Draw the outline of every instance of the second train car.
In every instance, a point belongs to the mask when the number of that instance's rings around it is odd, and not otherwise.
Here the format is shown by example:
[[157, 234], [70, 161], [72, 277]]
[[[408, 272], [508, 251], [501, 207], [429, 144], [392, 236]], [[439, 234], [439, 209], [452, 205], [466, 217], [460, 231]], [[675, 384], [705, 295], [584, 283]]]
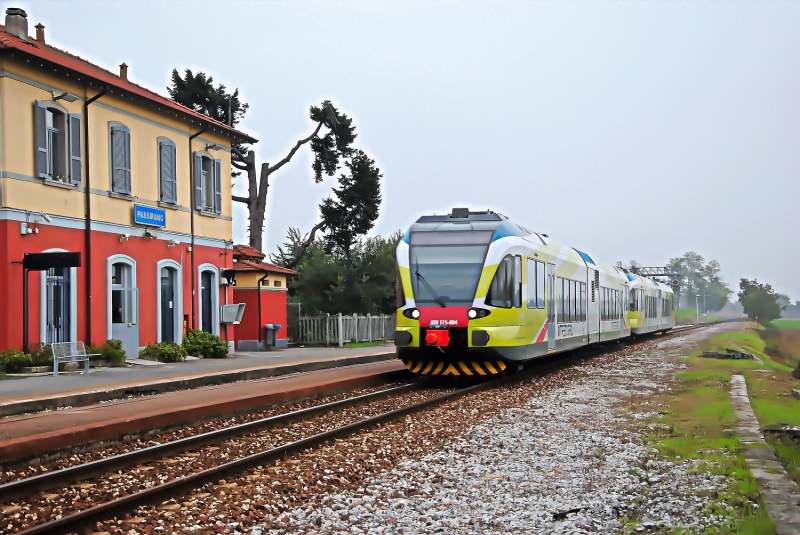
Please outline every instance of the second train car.
[[398, 315], [394, 339], [398, 356], [413, 373], [427, 375], [494, 375], [538, 357], [587, 345], [673, 328], [673, 292], [667, 285], [628, 272], [536, 232], [531, 232], [496, 212], [473, 212], [465, 208], [454, 208], [450, 214], [422, 216], [410, 228], [397, 247], [398, 280], [397, 285]]

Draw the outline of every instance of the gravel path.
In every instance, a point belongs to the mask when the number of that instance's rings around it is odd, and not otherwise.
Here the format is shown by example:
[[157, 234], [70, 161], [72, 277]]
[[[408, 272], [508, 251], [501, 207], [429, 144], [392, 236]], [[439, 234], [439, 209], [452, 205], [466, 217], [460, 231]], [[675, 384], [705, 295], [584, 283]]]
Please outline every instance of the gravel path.
[[476, 425], [418, 459], [403, 460], [394, 469], [381, 472], [355, 491], [321, 495], [277, 518], [279, 526], [252, 528], [251, 533], [498, 533], [609, 533], [630, 531], [667, 532], [679, 526], [696, 533], [727, 524], [733, 519], [706, 514], [707, 496], [727, 487], [723, 477], [697, 472], [691, 462], [675, 463], [659, 460], [656, 452], [641, 446], [641, 425], [629, 425], [654, 414], [631, 414], [625, 410], [631, 396], [642, 395], [667, 387], [676, 366], [663, 361], [666, 353], [679, 354], [696, 340], [710, 334], [706, 331], [664, 341], [648, 351], [641, 351], [595, 369], [588, 375], [532, 397], [520, 407], [511, 408]]

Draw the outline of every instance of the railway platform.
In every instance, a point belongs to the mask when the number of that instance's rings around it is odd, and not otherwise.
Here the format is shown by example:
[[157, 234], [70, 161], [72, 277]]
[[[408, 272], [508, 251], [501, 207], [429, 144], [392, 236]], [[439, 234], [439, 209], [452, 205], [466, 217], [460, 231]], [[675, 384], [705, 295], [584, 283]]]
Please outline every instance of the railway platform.
[[237, 352], [224, 359], [198, 359], [179, 363], [159, 364], [144, 361], [125, 368], [95, 368], [87, 375], [77, 372], [68, 374], [60, 373], [57, 378], [50, 374], [16, 379], [8, 378], [0, 381], [0, 418], [28, 413], [89, 405], [136, 395], [145, 395], [304, 372], [395, 359], [394, 347], [389, 345], [360, 348], [317, 347], [288, 349], [270, 352]]
[[[383, 354], [359, 355], [364, 362], [348, 363], [347, 358], [328, 358], [325, 362], [330, 365], [322, 369], [302, 370], [303, 366], [320, 365], [318, 358], [294, 363], [299, 369], [292, 373], [256, 379], [171, 391], [153, 395], [134, 397], [89, 405], [8, 417], [0, 420], [0, 464], [37, 457], [47, 453], [64, 452], [76, 446], [117, 439], [121, 437], [146, 433], [151, 430], [266, 406], [326, 393], [375, 384], [398, 378], [405, 374], [405, 367], [400, 361]], [[156, 381], [181, 380], [188, 381], [191, 377], [173, 375], [167, 379], [161, 378]], [[253, 367], [236, 370], [254, 372]], [[138, 380], [137, 385], [147, 384]], [[68, 396], [74, 392], [63, 392]], [[272, 366], [274, 372], [279, 366]]]

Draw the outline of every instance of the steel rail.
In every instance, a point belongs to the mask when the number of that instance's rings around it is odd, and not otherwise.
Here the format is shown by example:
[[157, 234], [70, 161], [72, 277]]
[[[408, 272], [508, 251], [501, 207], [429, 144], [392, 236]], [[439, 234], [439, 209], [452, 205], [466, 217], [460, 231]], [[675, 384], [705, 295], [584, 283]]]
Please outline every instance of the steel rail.
[[417, 382], [310, 407], [212, 431], [159, 444], [113, 456], [61, 469], [14, 481], [0, 485], [0, 495], [4, 503], [22, 497], [27, 497], [39, 492], [101, 475], [105, 473], [163, 458], [174, 454], [256, 432], [266, 428], [353, 405], [366, 401], [416, 388], [421, 384]]
[[211, 482], [256, 466], [262, 465], [286, 456], [375, 425], [467, 394], [493, 387], [500, 384], [521, 381], [527, 374], [516, 374], [510, 382], [508, 377], [502, 377], [440, 395], [327, 431], [233, 461], [120, 498], [17, 532], [21, 535], [58, 534], [80, 532], [85, 528], [93, 528], [97, 522], [114, 517], [120, 517], [139, 506], [159, 502]]
[[[75, 532], [93, 528], [97, 522], [115, 517], [121, 517], [137, 507], [162, 501], [208, 483], [281, 458], [289, 454], [296, 453], [326, 442], [428, 407], [472, 393], [506, 384], [510, 385], [584, 359], [586, 355], [576, 351], [570, 351], [565, 358], [554, 359], [546, 364], [511, 375], [500, 377], [412, 404], [286, 444], [205, 470], [141, 491], [20, 531], [19, 535], [57, 534]], [[721, 322], [713, 322], [670, 329], [667, 335], [714, 325]], [[400, 386], [395, 389], [407, 388], [415, 384]], [[649, 336], [642, 343], [653, 339]], [[373, 395], [368, 394], [360, 398]]]

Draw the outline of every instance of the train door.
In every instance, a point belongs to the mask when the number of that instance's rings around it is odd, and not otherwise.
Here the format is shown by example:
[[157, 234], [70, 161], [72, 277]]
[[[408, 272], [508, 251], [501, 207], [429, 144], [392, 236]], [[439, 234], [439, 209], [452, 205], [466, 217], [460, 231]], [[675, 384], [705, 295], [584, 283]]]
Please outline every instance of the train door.
[[588, 304], [587, 325], [589, 336], [589, 343], [599, 342], [600, 336], [600, 323], [601, 319], [600, 312], [600, 299], [599, 276], [599, 272], [596, 268], [588, 267], [588, 274], [589, 295], [587, 297]]
[[657, 291], [658, 300], [657, 301], [657, 324], [660, 328], [662, 326], [663, 316], [663, 309], [662, 292], [659, 288]]
[[555, 268], [554, 264], [547, 263], [547, 299], [548, 321], [548, 331], [547, 335], [548, 343], [548, 350], [555, 350], [556, 322], [557, 318], [556, 313], [555, 286]]

